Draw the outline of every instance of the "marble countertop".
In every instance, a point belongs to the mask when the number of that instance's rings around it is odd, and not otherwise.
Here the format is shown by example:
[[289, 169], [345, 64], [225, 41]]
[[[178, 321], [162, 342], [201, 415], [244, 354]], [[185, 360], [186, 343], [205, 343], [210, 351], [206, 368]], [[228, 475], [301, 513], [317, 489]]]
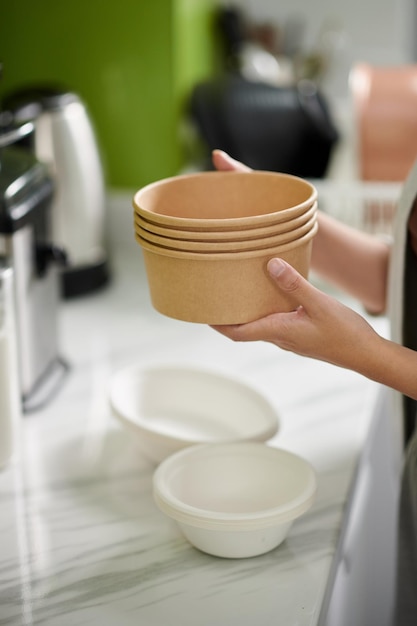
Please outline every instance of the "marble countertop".
[[[118, 222], [121, 233], [112, 241], [112, 283], [101, 292], [63, 304], [60, 319], [62, 353], [72, 367], [59, 394], [41, 411], [25, 417], [20, 426], [15, 459], [0, 474], [0, 625], [80, 626], [85, 625], [204, 626], [240, 624], [244, 626], [281, 624], [303, 626], [317, 624], [329, 582], [346, 505], [357, 461], [369, 427], [377, 386], [352, 372], [283, 352], [268, 344], [234, 344], [207, 327], [170, 320], [152, 310], [140, 250], [133, 241], [122, 239], [130, 232], [131, 208], [128, 201], [120, 214], [111, 216], [110, 227]], [[282, 427], [271, 443], [293, 451], [310, 461], [318, 473], [318, 493], [314, 507], [294, 524], [286, 541], [272, 552], [252, 559], [232, 560], [216, 558], [197, 551], [182, 537], [175, 523], [164, 516], [153, 503], [151, 485], [154, 468], [136, 449], [134, 439], [110, 413], [107, 394], [112, 374], [129, 363], [194, 365], [236, 375], [263, 393], [278, 410]], [[383, 333], [386, 329], [386, 320], [377, 318], [370, 321]]]

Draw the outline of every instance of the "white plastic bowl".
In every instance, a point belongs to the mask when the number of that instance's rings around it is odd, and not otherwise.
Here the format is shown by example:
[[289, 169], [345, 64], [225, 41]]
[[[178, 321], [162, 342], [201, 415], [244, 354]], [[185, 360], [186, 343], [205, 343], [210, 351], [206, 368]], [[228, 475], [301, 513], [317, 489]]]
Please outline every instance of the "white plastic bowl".
[[115, 416], [136, 435], [136, 442], [142, 453], [154, 462], [159, 463], [168, 456], [185, 447], [196, 444], [214, 442], [251, 441], [266, 441], [277, 433], [279, 426], [279, 418], [274, 408], [260, 393], [238, 380], [209, 371], [176, 367], [156, 367], [143, 369], [138, 364], [126, 368], [114, 375], [110, 387], [110, 403]]
[[175, 520], [190, 543], [202, 551], [219, 557], [236, 558], [251, 557], [265, 553], [275, 548], [284, 541], [294, 520], [306, 512], [313, 502], [316, 491], [316, 474], [311, 465], [295, 454], [259, 443], [250, 442], [233, 444], [206, 444], [182, 450], [161, 463], [154, 474], [153, 483], [154, 499], [161, 511]]

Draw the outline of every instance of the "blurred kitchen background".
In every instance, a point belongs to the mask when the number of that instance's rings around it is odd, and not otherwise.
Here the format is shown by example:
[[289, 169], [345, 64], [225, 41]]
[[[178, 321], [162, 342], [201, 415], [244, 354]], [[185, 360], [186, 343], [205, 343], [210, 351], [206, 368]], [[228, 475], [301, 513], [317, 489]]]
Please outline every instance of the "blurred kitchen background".
[[[23, 0], [18, 3], [3, 3], [0, 13], [0, 59], [3, 64], [0, 94], [4, 95], [32, 84], [57, 84], [79, 96], [86, 106], [96, 133], [108, 189], [135, 189], [153, 180], [174, 174], [197, 163], [204, 157], [201, 139], [189, 118], [190, 103], [194, 87], [201, 82], [215, 81], [226, 72], [237, 72], [249, 80], [288, 86], [302, 78], [309, 78], [319, 90], [338, 135], [337, 143], [330, 140], [330, 157], [323, 176], [349, 176], [355, 173], [351, 158], [352, 113], [349, 74], [355, 64], [361, 62], [386, 65], [412, 63], [416, 60], [415, 0], [353, 0], [349, 2], [293, 0], [238, 0], [228, 3], [211, 0], [156, 0], [150, 3], [138, 0], [120, 0], [116, 5], [95, 0], [61, 3], [56, 0]], [[259, 116], [252, 111], [253, 119], [260, 123]], [[277, 107], [286, 107], [277, 101]]]

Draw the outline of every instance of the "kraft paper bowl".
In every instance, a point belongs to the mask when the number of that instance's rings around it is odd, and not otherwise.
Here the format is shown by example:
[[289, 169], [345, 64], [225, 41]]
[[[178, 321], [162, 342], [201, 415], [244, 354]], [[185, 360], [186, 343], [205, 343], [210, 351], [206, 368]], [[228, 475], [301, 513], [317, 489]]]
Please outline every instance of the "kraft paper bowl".
[[286, 221], [303, 214], [317, 200], [317, 192], [314, 186], [302, 178], [282, 173], [257, 171], [253, 172], [207, 172], [178, 176], [155, 182], [139, 190], [134, 196], [133, 203], [136, 212], [151, 223], [182, 230], [232, 230], [252, 228]]
[[176, 522], [187, 540], [198, 549], [212, 555], [225, 558], [247, 558], [266, 553], [280, 545], [287, 537], [293, 523], [310, 509], [315, 499], [317, 488], [317, 476], [315, 470], [306, 460], [291, 452], [259, 443], [238, 443], [234, 444], [205, 444], [191, 447], [176, 453], [159, 465], [153, 477], [153, 494], [156, 504], [163, 513]]
[[233, 230], [198, 230], [194, 231], [190, 229], [184, 230], [163, 226], [150, 222], [141, 215], [135, 211], [134, 216], [135, 224], [139, 225], [145, 230], [155, 235], [164, 236], [176, 239], [201, 242], [248, 241], [283, 233], [287, 233], [300, 227], [310, 220], [317, 211], [317, 200], [300, 215], [288, 220], [275, 223], [265, 226]]
[[255, 250], [265, 248], [270, 248], [277, 245], [282, 245], [294, 241], [310, 232], [315, 226], [317, 218], [315, 213], [304, 225], [287, 232], [250, 240], [224, 241], [219, 242], [213, 241], [192, 241], [180, 239], [173, 239], [169, 237], [160, 235], [156, 235], [146, 230], [135, 221], [135, 232], [141, 239], [154, 244], [174, 250], [211, 253], [216, 252], [234, 252]]
[[142, 249], [151, 300], [155, 309], [166, 316], [185, 321], [215, 325], [245, 323], [278, 311], [290, 311], [300, 304], [292, 296], [279, 292], [266, 269], [268, 261], [274, 257], [280, 257], [286, 261], [305, 277], [308, 276], [313, 238], [317, 230], [317, 223], [310, 232], [295, 241], [279, 246], [257, 250], [225, 253], [203, 253], [172, 250], [155, 245], [135, 236]]

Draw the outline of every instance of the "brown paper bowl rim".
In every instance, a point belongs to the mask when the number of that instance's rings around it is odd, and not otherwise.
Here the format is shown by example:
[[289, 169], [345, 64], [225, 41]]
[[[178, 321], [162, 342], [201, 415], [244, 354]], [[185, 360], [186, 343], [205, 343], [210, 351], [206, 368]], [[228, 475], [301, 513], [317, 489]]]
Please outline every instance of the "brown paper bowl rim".
[[[300, 177], [286, 173], [257, 170], [249, 172], [238, 172], [234, 171], [222, 172], [202, 172], [175, 176], [159, 180], [144, 186], [135, 193], [133, 199], [133, 205], [136, 211], [151, 222], [168, 227], [170, 226], [185, 230], [202, 228], [205, 230], [220, 229], [252, 228], [258, 225], [266, 225], [270, 223], [277, 223], [288, 220], [307, 209], [317, 200], [317, 190], [312, 183]], [[217, 218], [189, 218], [166, 215], [162, 213], [157, 213], [143, 208], [140, 203], [141, 196], [158, 186], [167, 185], [172, 182], [185, 181], [191, 178], [204, 177], [211, 177], [220, 179], [225, 176], [238, 178], [257, 177], [270, 177], [294, 180], [305, 186], [310, 192], [309, 196], [302, 202], [279, 211], [243, 217]]]
[[183, 259], [204, 261], [231, 260], [239, 260], [267, 255], [276, 256], [298, 247], [302, 246], [309, 242], [316, 234], [318, 230], [317, 221], [311, 230], [300, 238], [286, 244], [273, 246], [269, 248], [260, 248], [255, 250], [251, 250], [232, 252], [192, 252], [166, 248], [149, 242], [145, 240], [135, 232], [135, 239], [142, 248], [150, 252], [175, 259]]
[[134, 213], [134, 223], [141, 226], [145, 230], [155, 235], [187, 241], [206, 242], [215, 242], [250, 241], [256, 239], [266, 238], [279, 233], [287, 233], [307, 223], [318, 210], [318, 204], [316, 200], [304, 213], [284, 222], [280, 222], [258, 227], [232, 230], [209, 231], [188, 229], [188, 230], [177, 229], [156, 224], [146, 219], [135, 210]]
[[174, 250], [203, 253], [228, 252], [233, 252], [248, 251], [267, 248], [275, 246], [282, 246], [298, 239], [312, 230], [317, 220], [316, 213], [305, 224], [292, 231], [289, 232], [246, 241], [214, 242], [199, 242], [177, 239], [155, 235], [143, 229], [140, 225], [135, 224], [135, 233], [142, 239], [150, 243]]

